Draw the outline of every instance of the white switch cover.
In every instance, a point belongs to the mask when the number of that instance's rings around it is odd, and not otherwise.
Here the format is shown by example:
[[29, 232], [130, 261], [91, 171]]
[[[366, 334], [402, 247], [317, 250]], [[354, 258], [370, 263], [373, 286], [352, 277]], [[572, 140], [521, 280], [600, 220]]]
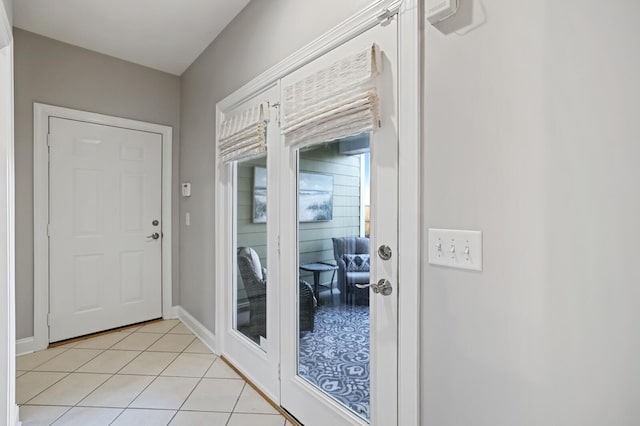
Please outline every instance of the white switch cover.
[[428, 229], [428, 236], [429, 243], [428, 252], [429, 264], [439, 265], [462, 269], [466, 269], [482, 271], [482, 233], [478, 231], [455, 230], [439, 229]]

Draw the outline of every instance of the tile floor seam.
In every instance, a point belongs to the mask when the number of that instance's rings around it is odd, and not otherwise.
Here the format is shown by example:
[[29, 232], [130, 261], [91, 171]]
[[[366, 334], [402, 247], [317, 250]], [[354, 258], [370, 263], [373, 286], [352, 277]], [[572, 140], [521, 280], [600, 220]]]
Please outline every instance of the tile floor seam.
[[226, 426], [228, 426], [234, 413], [235, 413], [235, 410], [244, 390], [247, 386], [248, 385], [246, 381], [245, 381], [243, 386], [237, 398], [230, 415], [228, 420], [227, 421]]
[[78, 370], [99, 356], [107, 350], [95, 349], [76, 349], [80, 351], [89, 350], [95, 350], [100, 351], [100, 352], [96, 354], [96, 355], [89, 359], [81, 365], [76, 368], [76, 369], [71, 371], [71, 373], [75, 373], [79, 371], [76, 370]]
[[109, 424], [109, 426], [110, 426], [117, 421], [117, 419], [128, 409], [126, 408], [122, 410]]
[[135, 357], [119, 369], [113, 374], [116, 375], [118, 374], [125, 368], [130, 364], [140, 357], [146, 351], [140, 351], [140, 353]]
[[[63, 350], [58, 354], [49, 359], [46, 360], [34, 366], [30, 369], [26, 370], [20, 370], [22, 371], [26, 371], [28, 372], [35, 371], [34, 369], [56, 358], [66, 352], [72, 348], [68, 348]], [[26, 356], [34, 354], [40, 351], [35, 351], [29, 354], [25, 354], [22, 356]], [[46, 348], [42, 351], [46, 351], [50, 348]]]
[[172, 417], [168, 424], [170, 424], [178, 413], [180, 412], [182, 408], [198, 386], [202, 381], [204, 377], [204, 374], [198, 381], [196, 384], [187, 396], [183, 401], [180, 406]]
[[[91, 391], [84, 397], [74, 405], [74, 407], [78, 407], [80, 403], [90, 396], [94, 392], [105, 383], [115, 376], [115, 372], [114, 374], [111, 374], [109, 378], [108, 378], [94, 389]], [[99, 373], [84, 373], [87, 374], [101, 374]], [[105, 375], [110, 373], [104, 373]], [[107, 408], [109, 407], [104, 407]]]
[[[104, 374], [110, 374], [110, 377], [100, 384], [77, 402], [74, 406], [74, 408], [80, 406], [78, 405], [92, 394], [100, 387], [105, 383], [115, 376], [117, 372], [115, 373], [101, 373]], [[83, 367], [85, 365], [89, 362], [106, 352], [113, 346], [120, 342], [120, 341], [114, 343], [91, 360], [76, 369], [76, 371]], [[100, 373], [84, 373], [87, 374], [102, 374]], [[125, 336], [122, 340], [129, 336]], [[81, 374], [83, 373], [78, 373]]]
[[[28, 399], [25, 403], [19, 405], [25, 405], [29, 403], [32, 400], [47, 390], [62, 380], [67, 377], [73, 373], [69, 373], [63, 372], [66, 373], [66, 374], [50, 385], [32, 397]], [[32, 371], [34, 372], [32, 373], [40, 373], [38, 372]], [[55, 373], [59, 373], [61, 372], [57, 372]]]
[[68, 409], [61, 414], [52, 422], [48, 425], [52, 425], [54, 424], [70, 411], [74, 408], [73, 407], [69, 407]]
[[[182, 322], [178, 320], [176, 324], [165, 332], [152, 331], [149, 333], [161, 336], [143, 350], [126, 349], [113, 349], [113, 347], [125, 339], [137, 333], [144, 334], [138, 330], [133, 331], [105, 348], [75, 348], [79, 350], [96, 350], [98, 353], [71, 372], [54, 371], [50, 373], [60, 373], [64, 375], [22, 405], [35, 405], [29, 403], [35, 398], [72, 374], [89, 374], [100, 375], [109, 377], [92, 389], [79, 401], [72, 405], [59, 405], [57, 406], [68, 408], [55, 419], [54, 423], [58, 422], [72, 410], [85, 408], [94, 409], [106, 409], [121, 410], [109, 424], [114, 424], [125, 412], [140, 409], [156, 411], [175, 411], [167, 423], [170, 424], [182, 412], [211, 413], [224, 414], [228, 416], [225, 425], [230, 424], [234, 414], [251, 415], [279, 416], [279, 413], [259, 413], [236, 411], [241, 398], [247, 387], [247, 382], [240, 377], [217, 377], [207, 378], [206, 376], [221, 357], [206, 347], [207, 352], [203, 353], [197, 352], [186, 352], [188, 348], [196, 342], [201, 340], [187, 328], [190, 333], [170, 333], [175, 329], [181, 326]], [[243, 385], [235, 401], [231, 412], [225, 411], [205, 409], [183, 409], [190, 398], [204, 379], [243, 381]], [[171, 409], [164, 407], [149, 408], [139, 407], [135, 408], [130, 405], [150, 388], [160, 377], [175, 379], [197, 379], [193, 387], [177, 409]], [[79, 405], [93, 394], [107, 382], [117, 376], [152, 377], [151, 381], [141, 390], [135, 394], [125, 407], [108, 407], [95, 404], [83, 406]], [[86, 365], [110, 350], [125, 352], [139, 352], [136, 356], [114, 372], [102, 373], [78, 372]], [[183, 354], [210, 355], [212, 359], [199, 377], [191, 375], [183, 376], [172, 375], [162, 376], [165, 371], [180, 358]], [[120, 373], [127, 367], [145, 353], [167, 353], [175, 355], [159, 373], [153, 374]], [[148, 350], [160, 340], [169, 335], [174, 336], [191, 336], [189, 342], [179, 351], [164, 350], [160, 351]], [[52, 358], [34, 366], [36, 368], [58, 357], [74, 347], [70, 347], [63, 350]], [[30, 370], [20, 370], [25, 372], [41, 373], [32, 369]], [[37, 404], [41, 406], [52, 407], [57, 405]], [[187, 338], [173, 338], [178, 341], [183, 341]], [[286, 426], [286, 417], [282, 423]]]
[[137, 395], [133, 398], [131, 400], [127, 405], [128, 406], [124, 409], [131, 409], [131, 404], [147, 390], [151, 384], [153, 384], [159, 376], [155, 376]]
[[[76, 408], [77, 407], [82, 408], [77, 404], [79, 404], [91, 394], [101, 386], [112, 377], [114, 377], [112, 373], [109, 378], [108, 378], [103, 382], [98, 385], [93, 389], [84, 397], [80, 399], [81, 400], [75, 403], [72, 408]], [[98, 375], [96, 374], [105, 375], [109, 375], [109, 373], [75, 373], [77, 374], [93, 374]], [[73, 374], [75, 374], [74, 373], [70, 373]]]

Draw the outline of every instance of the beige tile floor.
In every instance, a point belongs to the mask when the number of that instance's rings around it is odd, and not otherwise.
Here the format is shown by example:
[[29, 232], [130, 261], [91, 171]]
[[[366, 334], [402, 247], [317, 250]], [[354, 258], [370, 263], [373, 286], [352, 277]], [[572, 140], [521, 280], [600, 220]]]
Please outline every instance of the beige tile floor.
[[84, 426], [117, 425], [153, 426], [160, 425], [291, 426], [283, 417], [229, 367], [215, 355], [178, 320], [167, 320], [140, 327], [104, 335], [18, 357], [16, 387], [17, 401], [20, 406], [20, 419], [24, 426], [39, 425], [80, 425]]

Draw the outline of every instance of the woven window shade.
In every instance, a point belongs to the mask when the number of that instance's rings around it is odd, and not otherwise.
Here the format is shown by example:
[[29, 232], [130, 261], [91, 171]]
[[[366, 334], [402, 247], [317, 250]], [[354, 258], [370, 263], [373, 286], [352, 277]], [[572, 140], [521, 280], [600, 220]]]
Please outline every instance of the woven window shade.
[[266, 130], [269, 118], [268, 116], [269, 108], [267, 103], [262, 103], [241, 111], [224, 119], [220, 127], [218, 141], [219, 157], [221, 162], [226, 163], [254, 156], [267, 151], [266, 136]]
[[307, 77], [284, 88], [282, 133], [285, 137], [285, 145], [299, 148], [324, 142], [373, 130], [380, 127], [379, 103], [376, 85], [376, 79], [380, 64], [378, 47], [374, 44], [370, 48], [345, 58]]

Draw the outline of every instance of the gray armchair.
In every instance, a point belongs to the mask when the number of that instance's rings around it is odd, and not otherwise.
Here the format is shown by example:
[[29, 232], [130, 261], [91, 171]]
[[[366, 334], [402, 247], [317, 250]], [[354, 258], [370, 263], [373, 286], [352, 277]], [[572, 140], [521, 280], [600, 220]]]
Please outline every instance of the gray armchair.
[[266, 269], [262, 268], [260, 260], [254, 249], [250, 247], [242, 247], [238, 249], [237, 262], [240, 273], [249, 304], [249, 314], [250, 316], [248, 334], [256, 337], [261, 336], [266, 337]]
[[338, 269], [337, 273], [338, 277], [337, 281], [341, 296], [342, 301], [346, 303], [353, 303], [365, 305], [369, 303], [369, 293], [368, 289], [357, 289], [354, 284], [365, 284], [369, 283], [369, 262], [364, 263], [357, 268], [348, 267], [347, 262], [352, 255], [365, 255], [368, 257], [370, 253], [370, 245], [369, 238], [361, 237], [341, 237], [339, 238], [332, 238], [334, 252], [334, 256]]
[[[267, 273], [266, 269], [262, 267], [259, 257], [253, 248], [249, 247], [242, 247], [238, 249], [237, 262], [240, 273], [245, 289], [249, 303], [250, 320], [248, 333], [255, 337], [262, 336], [266, 337], [266, 295]], [[300, 279], [299, 284], [299, 331], [313, 331], [314, 325], [315, 312], [317, 307], [317, 301], [313, 293], [312, 285]]]

